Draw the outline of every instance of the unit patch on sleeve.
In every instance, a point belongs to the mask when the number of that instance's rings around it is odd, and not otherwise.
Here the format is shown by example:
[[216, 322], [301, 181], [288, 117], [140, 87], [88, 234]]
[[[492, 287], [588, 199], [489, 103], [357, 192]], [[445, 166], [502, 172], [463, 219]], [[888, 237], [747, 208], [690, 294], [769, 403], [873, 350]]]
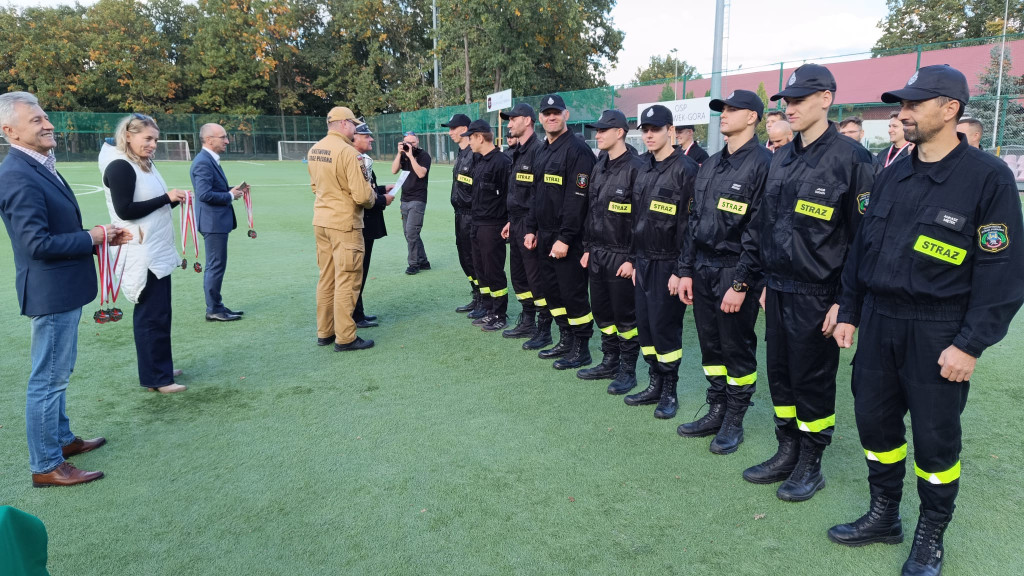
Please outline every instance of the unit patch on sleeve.
[[992, 253], [1000, 252], [1008, 246], [1009, 242], [1007, 225], [1000, 223], [984, 224], [978, 228], [978, 237], [979, 247], [983, 250]]
[[587, 187], [589, 182], [589, 175], [584, 173], [578, 173], [576, 177], [576, 183], [577, 187], [582, 189]]
[[859, 213], [863, 215], [865, 213], [870, 201], [870, 192], [864, 192], [857, 196], [857, 204]]

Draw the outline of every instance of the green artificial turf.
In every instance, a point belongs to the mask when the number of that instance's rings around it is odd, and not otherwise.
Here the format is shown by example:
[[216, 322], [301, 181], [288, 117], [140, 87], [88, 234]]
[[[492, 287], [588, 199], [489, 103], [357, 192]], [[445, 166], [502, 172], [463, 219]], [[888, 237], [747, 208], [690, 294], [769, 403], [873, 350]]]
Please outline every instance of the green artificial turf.
[[[369, 351], [341, 354], [315, 344], [314, 290], [317, 274], [311, 221], [312, 199], [304, 163], [227, 163], [224, 168], [232, 182], [252, 183], [258, 240], [246, 238], [244, 209], [236, 207], [240, 228], [231, 238], [224, 303], [247, 312], [242, 322], [205, 323], [201, 275], [190, 270], [174, 272], [173, 353], [189, 391], [168, 397], [139, 388], [131, 327], [131, 305], [119, 299], [126, 318], [119, 324], [96, 325], [90, 318], [97, 305], [86, 305], [80, 327], [79, 359], [66, 400], [74, 432], [85, 437], [106, 435], [107, 446], [72, 460], [79, 468], [104, 470], [107, 478], [78, 488], [31, 488], [24, 428], [25, 384], [29, 370], [29, 321], [18, 316], [12, 256], [5, 238], [0, 244], [0, 338], [0, 500], [42, 518], [49, 532], [50, 571], [55, 575], [526, 574], [896, 574], [909, 551], [918, 505], [911, 468], [903, 508], [907, 542], [850, 549], [830, 543], [824, 533], [832, 524], [853, 520], [867, 508], [866, 466], [854, 425], [849, 382], [851, 351], [842, 353], [835, 442], [823, 460], [828, 486], [809, 502], [794, 504], [777, 500], [774, 487], [743, 482], [740, 471], [772, 455], [775, 445], [762, 349], [759, 389], [746, 421], [746, 441], [734, 456], [709, 454], [708, 439], [682, 439], [674, 429], [701, 409], [705, 387], [692, 317], [685, 317], [679, 416], [667, 422], [652, 418], [653, 407], [630, 408], [605, 392], [606, 382], [584, 382], [519, 348], [521, 341], [482, 332], [452, 310], [470, 295], [454, 249], [449, 167], [435, 165], [423, 236], [433, 270], [408, 277], [398, 203], [385, 212], [390, 235], [376, 243], [365, 300], [367, 312], [380, 315], [380, 327], [359, 331], [378, 345]], [[1024, 457], [1022, 325], [1018, 320], [1005, 341], [986, 352], [978, 366], [964, 420], [963, 476], [958, 511], [946, 537], [946, 575], [1024, 574], [1021, 546], [1024, 529]], [[100, 178], [94, 162], [58, 166], [79, 193], [95, 190]], [[102, 192], [78, 196], [87, 226], [108, 221]], [[189, 187], [186, 163], [164, 163], [159, 168], [171, 186]], [[391, 182], [385, 162], [377, 165], [378, 177]]]

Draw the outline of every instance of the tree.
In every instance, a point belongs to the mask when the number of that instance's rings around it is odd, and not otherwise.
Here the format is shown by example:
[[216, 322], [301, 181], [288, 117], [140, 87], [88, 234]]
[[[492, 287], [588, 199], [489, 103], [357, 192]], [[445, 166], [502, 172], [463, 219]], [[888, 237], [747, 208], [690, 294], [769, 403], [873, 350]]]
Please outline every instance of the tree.
[[[902, 48], [911, 48], [915, 45], [997, 35], [1002, 33], [1003, 16], [1006, 6], [1004, 0], [887, 0], [888, 15], [878, 23], [883, 32], [873, 49], [876, 56], [886, 51]], [[1024, 32], [1024, 0], [1010, 0], [1007, 33]]]
[[671, 101], [676, 100], [675, 89], [669, 84], [664, 85], [659, 97], [659, 101]]
[[[770, 108], [770, 101], [764, 83], [760, 82], [756, 92], [757, 96], [760, 98], [763, 104], [764, 110], [766, 113]], [[760, 142], [764, 143], [768, 140], [767, 131], [765, 123], [763, 121], [758, 123], [756, 133], [756, 135]]]
[[1012, 69], [1012, 59], [1010, 51], [1006, 51], [1003, 60], [1002, 88], [998, 87], [1001, 46], [997, 44], [991, 48], [989, 65], [980, 77], [977, 87], [981, 94], [972, 97], [965, 111], [965, 115], [978, 119], [982, 124], [987, 137], [983, 138], [982, 145], [986, 146], [991, 143], [991, 132], [995, 123], [997, 88], [1000, 93], [1000, 117], [1005, 113], [1005, 121], [1000, 129], [1004, 135], [1019, 136], [1024, 134], [1024, 110], [1013, 100], [1005, 96], [1024, 93], [1024, 76], [1015, 76], [1010, 73]]
[[[4, 48], [0, 52], [6, 52], [6, 61], [11, 67], [6, 69], [6, 90], [22, 90], [35, 93], [45, 111], [82, 110], [86, 107], [82, 100], [81, 90], [87, 57], [87, 52], [83, 40], [83, 18], [86, 9], [80, 5], [51, 8], [27, 8], [12, 21], [15, 27], [10, 34], [4, 36]], [[12, 24], [8, 14], [7, 21], [8, 25]]]
[[703, 78], [697, 71], [695, 67], [689, 64], [684, 60], [677, 60], [674, 56], [670, 55], [663, 57], [654, 54], [646, 67], [638, 68], [634, 77], [634, 82], [638, 84], [663, 79], [677, 78], [698, 79]]

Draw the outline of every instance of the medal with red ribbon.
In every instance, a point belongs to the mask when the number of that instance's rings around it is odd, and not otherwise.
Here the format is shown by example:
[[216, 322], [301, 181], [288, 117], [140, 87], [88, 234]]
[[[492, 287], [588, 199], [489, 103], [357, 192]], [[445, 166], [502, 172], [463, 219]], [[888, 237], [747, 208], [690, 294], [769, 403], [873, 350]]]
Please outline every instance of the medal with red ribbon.
[[[100, 288], [99, 293], [101, 309], [94, 313], [94, 321], [101, 324], [119, 321], [123, 316], [122, 311], [114, 305], [119, 294], [125, 264], [127, 259], [121, 260], [121, 245], [112, 251], [107, 240], [107, 227], [101, 226], [103, 233], [103, 240], [96, 248], [96, 253], [98, 260], [98, 273]], [[102, 308], [106, 303], [112, 307], [108, 309]]]
[[179, 215], [183, 258], [180, 266], [184, 270], [188, 268], [187, 253], [188, 238], [191, 233], [194, 250], [194, 256], [196, 260], [194, 264], [194, 270], [198, 273], [202, 273], [202, 267], [198, 260], [199, 253], [198, 244], [198, 233], [195, 215], [193, 194], [189, 191], [185, 191], [185, 198], [181, 201]]
[[255, 239], [258, 237], [254, 227], [252, 204], [250, 192], [250, 189], [247, 185], [244, 189], [242, 198], [246, 209], [249, 228], [248, 237]]

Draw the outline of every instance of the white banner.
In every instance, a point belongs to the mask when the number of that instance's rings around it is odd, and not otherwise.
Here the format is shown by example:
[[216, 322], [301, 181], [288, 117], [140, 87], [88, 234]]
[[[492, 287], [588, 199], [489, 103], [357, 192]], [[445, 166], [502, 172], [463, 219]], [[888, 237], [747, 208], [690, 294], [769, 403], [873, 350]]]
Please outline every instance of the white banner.
[[487, 112], [498, 111], [512, 106], [512, 91], [510, 89], [504, 91], [491, 94], [487, 96], [486, 105], [487, 103]]
[[665, 106], [673, 113], [674, 119], [673, 126], [709, 124], [711, 113], [709, 106], [711, 98], [709, 97], [680, 100], [639, 104], [637, 112], [638, 123], [642, 123], [641, 115], [644, 110], [652, 105], [659, 104]]

